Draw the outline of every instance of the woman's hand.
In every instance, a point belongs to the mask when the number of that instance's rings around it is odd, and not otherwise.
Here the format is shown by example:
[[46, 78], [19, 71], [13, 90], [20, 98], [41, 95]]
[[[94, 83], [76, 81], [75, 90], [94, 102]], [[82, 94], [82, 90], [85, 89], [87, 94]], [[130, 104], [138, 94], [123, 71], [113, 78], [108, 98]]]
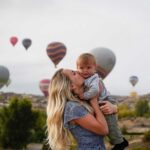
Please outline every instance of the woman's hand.
[[118, 109], [117, 105], [113, 104], [108, 101], [104, 101], [100, 103], [100, 109], [103, 113], [104, 114], [106, 115], [116, 113], [118, 112]]

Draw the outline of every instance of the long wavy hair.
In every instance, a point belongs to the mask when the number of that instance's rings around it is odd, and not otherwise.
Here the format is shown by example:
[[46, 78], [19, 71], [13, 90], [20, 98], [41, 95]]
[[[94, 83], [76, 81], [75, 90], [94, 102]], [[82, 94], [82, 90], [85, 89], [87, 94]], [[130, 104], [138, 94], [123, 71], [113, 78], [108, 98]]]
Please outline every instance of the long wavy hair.
[[77, 101], [86, 107], [89, 111], [90, 112], [92, 112], [92, 110], [90, 106], [86, 103], [82, 102], [75, 97], [72, 93], [70, 88], [71, 86], [71, 82], [69, 78], [65, 75], [62, 73], [63, 69], [59, 69], [54, 75], [51, 80], [49, 88], [49, 95], [47, 109], [47, 131], [48, 135], [47, 136], [48, 142], [52, 150], [65, 150], [69, 149], [70, 141], [69, 134], [70, 134], [68, 129], [64, 128], [63, 116], [64, 114], [65, 105], [68, 100]]

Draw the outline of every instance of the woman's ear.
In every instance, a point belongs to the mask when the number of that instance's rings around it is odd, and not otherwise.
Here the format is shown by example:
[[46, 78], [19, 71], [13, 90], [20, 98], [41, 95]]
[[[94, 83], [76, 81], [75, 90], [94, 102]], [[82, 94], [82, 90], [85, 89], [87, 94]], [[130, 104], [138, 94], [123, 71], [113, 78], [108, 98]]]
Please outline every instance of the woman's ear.
[[74, 90], [74, 84], [71, 83], [70, 86], [71, 91]]

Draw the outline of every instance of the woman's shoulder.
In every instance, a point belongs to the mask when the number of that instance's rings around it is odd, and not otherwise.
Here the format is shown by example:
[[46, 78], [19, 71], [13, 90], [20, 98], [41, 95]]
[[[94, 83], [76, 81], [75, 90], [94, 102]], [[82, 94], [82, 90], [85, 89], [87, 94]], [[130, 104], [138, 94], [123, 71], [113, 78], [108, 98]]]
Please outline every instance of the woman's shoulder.
[[64, 123], [67, 128], [68, 126], [68, 122], [69, 122], [74, 119], [80, 118], [86, 115], [87, 115], [88, 112], [84, 106], [79, 103], [81, 102], [73, 101], [67, 101], [64, 112]]
[[84, 107], [80, 105], [82, 104], [78, 103], [80, 102], [74, 101], [68, 100], [70, 101], [67, 101], [65, 108], [67, 110], [71, 110], [75, 109], [79, 107]]
[[68, 101], [67, 102], [65, 108], [65, 112], [69, 113], [69, 112], [74, 114], [77, 115], [84, 113], [84, 114], [88, 112], [86, 108], [79, 102], [75, 101], [70, 101], [72, 100]]
[[81, 104], [80, 103], [76, 101], [68, 100], [66, 104], [67, 108], [68, 107], [80, 106]]

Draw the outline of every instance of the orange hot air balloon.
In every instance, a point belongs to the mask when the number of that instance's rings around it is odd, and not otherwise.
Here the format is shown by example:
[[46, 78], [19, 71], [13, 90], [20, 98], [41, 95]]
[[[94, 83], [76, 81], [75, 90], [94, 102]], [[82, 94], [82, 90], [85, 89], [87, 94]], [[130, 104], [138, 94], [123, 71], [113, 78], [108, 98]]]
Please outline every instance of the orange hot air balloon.
[[47, 49], [47, 54], [50, 59], [51, 59], [55, 66], [55, 68], [62, 59], [63, 59], [66, 54], [67, 47], [66, 49], [66, 47], [63, 43], [59, 42], [53, 42], [48, 45], [46, 51]]
[[15, 46], [18, 41], [18, 38], [14, 36], [10, 38], [10, 41], [13, 46]]
[[42, 79], [39, 84], [40, 89], [43, 93], [46, 98], [48, 95], [48, 90], [50, 82], [50, 80], [48, 79]]

